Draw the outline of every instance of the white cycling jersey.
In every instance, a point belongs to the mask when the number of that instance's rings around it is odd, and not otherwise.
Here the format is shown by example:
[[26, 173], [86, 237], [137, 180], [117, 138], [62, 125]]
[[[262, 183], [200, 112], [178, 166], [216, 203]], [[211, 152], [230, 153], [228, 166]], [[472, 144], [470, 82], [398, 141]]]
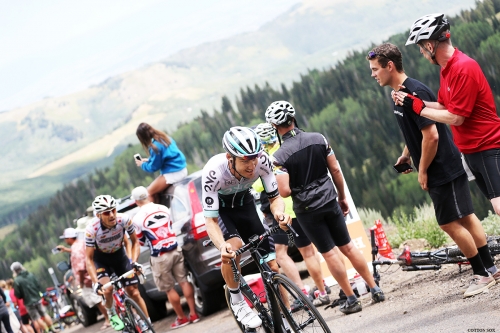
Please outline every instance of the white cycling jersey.
[[240, 200], [236, 200], [237, 194], [246, 192], [251, 188], [253, 183], [260, 177], [264, 186], [264, 190], [268, 194], [269, 198], [273, 198], [279, 195], [276, 178], [273, 172], [273, 167], [269, 157], [264, 151], [258, 159], [255, 172], [253, 177], [248, 179], [243, 177], [239, 180], [231, 174], [225, 152], [212, 157], [207, 163], [203, 169], [202, 176], [202, 199], [204, 214], [205, 217], [218, 217], [218, 211], [220, 206], [219, 199], [219, 195], [224, 196], [229, 196], [233, 194], [231, 202], [231, 206], [240, 205]]
[[116, 225], [112, 228], [107, 228], [102, 225], [99, 218], [96, 218], [87, 225], [85, 236], [86, 247], [92, 247], [104, 253], [114, 253], [123, 247], [123, 240], [126, 231], [130, 235], [135, 232], [135, 228], [131, 218], [126, 214], [118, 214], [116, 218]]

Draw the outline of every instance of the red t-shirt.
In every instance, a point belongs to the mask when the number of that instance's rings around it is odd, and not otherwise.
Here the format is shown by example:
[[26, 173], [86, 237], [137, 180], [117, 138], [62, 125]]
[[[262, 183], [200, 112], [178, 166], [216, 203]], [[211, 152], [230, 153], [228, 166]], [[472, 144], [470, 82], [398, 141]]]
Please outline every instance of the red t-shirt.
[[497, 114], [493, 95], [489, 85], [478, 63], [457, 49], [455, 49], [454, 55], [450, 58], [445, 68], [441, 68], [440, 81], [440, 88], [438, 94], [438, 102], [444, 105], [450, 113], [466, 117], [461, 126], [451, 126], [454, 141], [461, 152], [468, 154], [487, 150], [491, 149], [500, 148], [500, 119]]

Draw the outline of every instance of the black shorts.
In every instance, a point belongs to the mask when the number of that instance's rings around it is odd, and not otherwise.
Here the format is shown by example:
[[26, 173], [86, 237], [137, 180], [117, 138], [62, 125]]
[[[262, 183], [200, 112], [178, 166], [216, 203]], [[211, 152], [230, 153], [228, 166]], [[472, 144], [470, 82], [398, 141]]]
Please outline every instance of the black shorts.
[[[300, 226], [296, 218], [292, 218], [292, 226], [297, 234], [299, 235], [298, 237], [294, 235], [294, 243], [297, 248], [302, 248], [307, 246], [311, 244], [311, 241], [309, 240]], [[274, 243], [282, 245], [288, 245], [288, 235], [281, 228], [277, 233], [273, 234]], [[268, 225], [273, 226], [278, 225], [277, 221], [273, 217], [272, 215], [266, 215], [265, 221]]]
[[[218, 223], [226, 241], [231, 238], [238, 237], [247, 243], [249, 238], [254, 235], [261, 235], [269, 228], [265, 228], [257, 212], [254, 201], [245, 203], [241, 206], [229, 207], [220, 207]], [[272, 254], [268, 259], [274, 259], [275, 255], [274, 240], [270, 237], [263, 241], [259, 247], [265, 251], [259, 251], [263, 257], [268, 254]]]
[[29, 325], [30, 323], [30, 317], [28, 313], [27, 313], [23, 315], [21, 315], [21, 320], [24, 325]]
[[[124, 248], [121, 249], [113, 253], [105, 253], [98, 250], [94, 250], [94, 258], [93, 258], [96, 269], [98, 279], [111, 276], [113, 272], [118, 276], [119, 276], [133, 269], [129, 259], [126, 254]], [[137, 275], [130, 278], [126, 278], [124, 281], [124, 285], [127, 286], [138, 284], [138, 280]]]
[[476, 179], [476, 183], [484, 195], [490, 200], [500, 196], [500, 149], [492, 149], [484, 151], [470, 154], [464, 154], [465, 159], [471, 171], [474, 175]]
[[305, 234], [316, 247], [320, 253], [325, 253], [337, 246], [347, 245], [351, 240], [343, 214], [337, 200], [333, 200], [319, 209], [305, 213], [296, 213], [297, 219], [301, 227]]
[[429, 188], [429, 194], [433, 203], [437, 220], [439, 225], [444, 225], [474, 213], [467, 176], [465, 173], [449, 182], [440, 186]]

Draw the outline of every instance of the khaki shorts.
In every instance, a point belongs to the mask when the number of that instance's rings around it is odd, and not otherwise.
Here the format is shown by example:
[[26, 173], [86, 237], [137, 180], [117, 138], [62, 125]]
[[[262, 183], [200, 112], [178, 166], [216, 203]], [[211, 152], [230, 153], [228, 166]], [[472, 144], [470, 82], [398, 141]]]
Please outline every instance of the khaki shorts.
[[150, 258], [154, 281], [157, 286], [158, 290], [167, 292], [174, 287], [176, 280], [178, 283], [187, 282], [187, 273], [184, 264], [184, 258], [181, 251], [177, 250], [162, 253], [160, 256]]
[[30, 317], [33, 321], [35, 321], [45, 316], [46, 314], [45, 310], [41, 302], [41, 301], [38, 302], [30, 305], [26, 305], [26, 308]]

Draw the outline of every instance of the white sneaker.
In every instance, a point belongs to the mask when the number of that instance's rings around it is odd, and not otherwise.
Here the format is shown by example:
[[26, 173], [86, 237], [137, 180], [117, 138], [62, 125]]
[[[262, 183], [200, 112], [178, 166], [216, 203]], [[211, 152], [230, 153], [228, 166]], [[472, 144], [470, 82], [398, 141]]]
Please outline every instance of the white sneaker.
[[231, 303], [231, 307], [238, 321], [243, 325], [249, 328], [256, 328], [262, 325], [262, 321], [255, 312], [251, 310], [251, 309], [248, 305], [245, 300], [243, 300], [235, 304]]

